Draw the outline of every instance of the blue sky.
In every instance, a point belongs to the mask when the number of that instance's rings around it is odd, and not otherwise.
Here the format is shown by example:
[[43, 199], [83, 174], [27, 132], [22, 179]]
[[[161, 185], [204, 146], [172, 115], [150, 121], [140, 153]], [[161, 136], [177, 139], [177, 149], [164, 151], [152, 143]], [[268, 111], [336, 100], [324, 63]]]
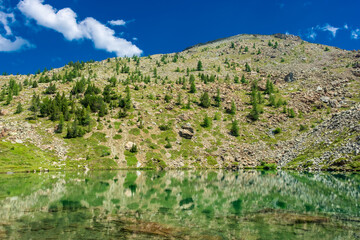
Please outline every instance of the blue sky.
[[262, 34], [287, 33], [301, 36], [306, 41], [329, 45], [350, 50], [355, 49], [360, 49], [360, 0], [311, 0], [307, 1], [293, 0], [224, 0], [220, 1], [208, 0], [184, 0], [180, 1], [162, 0], [155, 1], [147, 0], [135, 0], [131, 1], [111, 0], [0, 0], [0, 73], [33, 73], [40, 69], [62, 66], [70, 61], [76, 61], [101, 60], [109, 57], [129, 55], [148, 55], [152, 54], [178, 52], [191, 45], [243, 33]]

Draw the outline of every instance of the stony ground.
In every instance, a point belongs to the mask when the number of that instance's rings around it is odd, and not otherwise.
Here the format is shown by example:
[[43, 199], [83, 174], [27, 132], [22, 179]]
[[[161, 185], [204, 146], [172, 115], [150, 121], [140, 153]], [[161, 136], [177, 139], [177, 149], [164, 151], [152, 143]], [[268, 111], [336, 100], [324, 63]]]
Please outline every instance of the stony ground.
[[[86, 63], [79, 76], [72, 82], [56, 81], [57, 90], [68, 95], [76, 81], [83, 77], [92, 81], [102, 89], [111, 77], [115, 77], [119, 83], [113, 91], [119, 95], [124, 95], [125, 86], [130, 86], [133, 106], [126, 118], [118, 118], [119, 108], [115, 107], [104, 117], [98, 119], [96, 114], [92, 115], [94, 124], [91, 132], [80, 138], [66, 139], [64, 134], [54, 134], [56, 123], [44, 118], [36, 120], [25, 120], [32, 114], [28, 110], [33, 93], [43, 94], [49, 83], [39, 83], [38, 87], [25, 86], [9, 105], [1, 104], [0, 135], [2, 139], [0, 158], [9, 159], [10, 153], [21, 155], [19, 145], [45, 152], [53, 157], [46, 165], [53, 169], [100, 168], [238, 168], [265, 166], [276, 164], [283, 167], [323, 169], [359, 169], [359, 121], [358, 117], [360, 94], [360, 53], [306, 42], [295, 36], [278, 34], [269, 36], [253, 35], [240, 35], [191, 47], [179, 53], [154, 55], [137, 60], [133, 58], [112, 58], [100, 62]], [[35, 74], [0, 77], [0, 87], [5, 88], [11, 78], [19, 82], [38, 80], [45, 76], [52, 77], [54, 73], [61, 76], [74, 70], [68, 65], [62, 68]], [[251, 83], [256, 80], [264, 100], [259, 121], [249, 119]], [[276, 91], [274, 96], [287, 102], [286, 109], [293, 109], [296, 115], [291, 117], [283, 111], [283, 107], [276, 108], [268, 105], [269, 95], [263, 92], [267, 79], [274, 83]], [[24, 167], [20, 156], [18, 162], [7, 163], [1, 162], [3, 172], [19, 169], [38, 169], [39, 165], [32, 165], [30, 159]], [[200, 96], [207, 91], [212, 100], [212, 105], [208, 108], [199, 107]], [[230, 126], [235, 119], [239, 121], [240, 137], [230, 135]], [[196, 93], [189, 93], [189, 78], [190, 74], [195, 76]], [[206, 114], [212, 119], [210, 128], [200, 126]], [[214, 83], [201, 81], [200, 74], [216, 77]], [[213, 100], [218, 90], [219, 88], [222, 106], [216, 107]], [[13, 114], [20, 101], [26, 110], [20, 114]], [[129, 67], [129, 73], [118, 72], [116, 65]], [[236, 107], [236, 114], [228, 114], [226, 110], [231, 108], [232, 101]], [[128, 151], [134, 143], [138, 146], [138, 153], [132, 153]], [[133, 76], [150, 77], [150, 82], [146, 83]], [[169, 123], [170, 129], [163, 131], [159, 126]], [[186, 85], [177, 84], [179, 78], [188, 80]], [[202, 63], [202, 71], [196, 71], [199, 59]], [[247, 83], [237, 82], [243, 75]], [[191, 109], [183, 108], [189, 101]], [[251, 67], [251, 71], [245, 69], [246, 63]], [[167, 94], [171, 99], [164, 101]]]

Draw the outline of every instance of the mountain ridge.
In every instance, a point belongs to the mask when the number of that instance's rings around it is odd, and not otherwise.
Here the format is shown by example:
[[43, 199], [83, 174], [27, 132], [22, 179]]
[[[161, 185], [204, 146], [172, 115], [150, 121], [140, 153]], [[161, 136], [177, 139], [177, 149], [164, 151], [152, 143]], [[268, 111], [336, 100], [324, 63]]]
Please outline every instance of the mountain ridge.
[[[151, 168], [273, 168], [277, 166], [285, 168], [329, 170], [359, 170], [357, 146], [358, 131], [347, 132], [353, 137], [333, 143], [333, 137], [329, 137], [327, 152], [334, 150], [334, 154], [323, 156], [321, 147], [309, 155], [309, 143], [296, 148], [296, 139], [311, 133], [318, 127], [328, 124], [333, 114], [349, 111], [354, 123], [353, 129], [357, 129], [357, 104], [360, 100], [359, 89], [359, 52], [345, 50], [306, 42], [293, 35], [280, 34], [266, 35], [242, 34], [193, 46], [179, 53], [159, 54], [146, 57], [110, 58], [99, 62], [75, 63], [71, 62], [63, 67], [30, 75], [0, 76], [1, 95], [0, 144], [0, 172], [11, 171], [85, 169]], [[339, 153], [341, 144], [349, 145], [351, 149]]]

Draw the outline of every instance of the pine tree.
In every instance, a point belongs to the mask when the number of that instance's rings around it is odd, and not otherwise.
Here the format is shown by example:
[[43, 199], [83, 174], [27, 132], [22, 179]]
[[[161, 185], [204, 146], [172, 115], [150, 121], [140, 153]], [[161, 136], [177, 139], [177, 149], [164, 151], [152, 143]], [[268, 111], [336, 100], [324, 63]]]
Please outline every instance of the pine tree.
[[22, 112], [23, 110], [22, 104], [19, 102], [16, 109], [15, 114], [18, 114]]
[[216, 107], [220, 107], [221, 103], [220, 90], [221, 89], [217, 88], [217, 94], [215, 98], [215, 105]]
[[231, 106], [231, 107], [228, 112], [229, 114], [234, 115], [235, 115], [236, 111], [236, 106], [234, 101], [232, 101]]
[[202, 71], [203, 69], [202, 63], [199, 59], [197, 66], [197, 71]]
[[268, 79], [267, 79], [265, 92], [266, 94], [270, 94], [274, 92], [274, 86], [272, 82]]
[[231, 135], [232, 135], [236, 137], [238, 137], [240, 135], [239, 130], [238, 122], [239, 121], [235, 120], [232, 122], [231, 131], [230, 129]]
[[32, 88], [37, 88], [38, 86], [38, 84], [36, 80], [35, 80], [32, 85]]
[[57, 126], [56, 130], [54, 131], [57, 133], [61, 133], [63, 132], [64, 124], [64, 118], [63, 114], [60, 114], [60, 118], [59, 123]]
[[196, 91], [195, 81], [194, 83], [194, 81], [191, 82], [190, 91], [188, 92], [193, 93], [197, 92]]
[[240, 77], [236, 76], [234, 78], [234, 83], [239, 83], [239, 78]]
[[259, 107], [256, 101], [254, 101], [252, 105], [252, 109], [250, 113], [250, 118], [255, 121], [259, 119], [260, 111], [259, 112]]
[[9, 105], [11, 102], [13, 98], [13, 94], [12, 90], [9, 90], [6, 102], [6, 105]]
[[243, 73], [241, 80], [241, 83], [244, 84], [248, 83], [247, 82]]
[[206, 114], [203, 121], [201, 125], [202, 127], [206, 128], [210, 127], [212, 122], [210, 117]]
[[247, 72], [251, 72], [251, 68], [249, 64], [247, 62], [245, 65], [245, 71]]
[[209, 96], [207, 92], [204, 92], [200, 99], [200, 104], [202, 107], [207, 108], [211, 105], [211, 102]]

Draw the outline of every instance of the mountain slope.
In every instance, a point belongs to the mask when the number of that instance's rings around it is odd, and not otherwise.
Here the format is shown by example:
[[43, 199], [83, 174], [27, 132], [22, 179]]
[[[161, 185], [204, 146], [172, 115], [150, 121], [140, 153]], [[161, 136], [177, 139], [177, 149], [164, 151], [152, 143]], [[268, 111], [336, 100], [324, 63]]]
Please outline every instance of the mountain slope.
[[[178, 53], [156, 55], [138, 58], [112, 58], [100, 62], [70, 63], [64, 67], [36, 74], [0, 77], [1, 95], [1, 105], [0, 134], [2, 138], [0, 157], [1, 171], [35, 170], [42, 166], [48, 169], [67, 169], [88, 168], [92, 169], [133, 168], [166, 168], [223, 167], [231, 168], [281, 165], [282, 166], [301, 155], [306, 147], [294, 146], [297, 138], [313, 138], [312, 132], [334, 114], [348, 110], [360, 100], [359, 62], [360, 53], [306, 42], [295, 36], [276, 34], [271, 36], [253, 35], [240, 35], [195, 46]], [[44, 158], [43, 162], [32, 164], [35, 156], [23, 155], [19, 146], [53, 156]], [[356, 164], [358, 152], [353, 156], [348, 153], [335, 154], [337, 159], [345, 158], [355, 162], [352, 169], [358, 169]], [[291, 164], [287, 167], [312, 167], [312, 164]], [[9, 165], [9, 153], [20, 156]], [[63, 131], [59, 133], [60, 116], [64, 117]], [[24, 111], [15, 115], [20, 102]], [[360, 122], [354, 122], [356, 128]], [[356, 132], [349, 132], [353, 137]], [[326, 163], [323, 168], [332, 164]]]

